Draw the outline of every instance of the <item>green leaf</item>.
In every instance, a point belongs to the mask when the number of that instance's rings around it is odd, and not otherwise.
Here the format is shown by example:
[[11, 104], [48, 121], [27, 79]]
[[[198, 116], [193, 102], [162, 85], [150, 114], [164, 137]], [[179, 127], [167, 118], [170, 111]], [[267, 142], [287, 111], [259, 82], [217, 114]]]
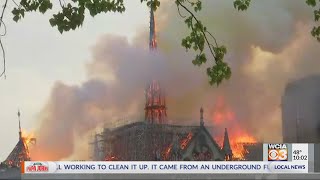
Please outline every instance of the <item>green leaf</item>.
[[21, 9], [20, 12], [21, 17], [24, 17], [25, 14], [23, 9]]
[[209, 77], [209, 83], [212, 85], [218, 85], [224, 80], [228, 80], [231, 76], [231, 69], [228, 65], [228, 64], [222, 61], [218, 61], [215, 65], [210, 68], [207, 68], [207, 74]]
[[319, 21], [320, 17], [320, 10], [315, 10], [314, 13], [314, 17], [315, 21]]
[[63, 29], [61, 25], [59, 28], [58, 26], [58, 31], [62, 34], [64, 30]]
[[315, 7], [317, 3], [316, 0], [306, 0], [306, 3], [310, 6]]
[[196, 7], [194, 7], [195, 12], [197, 12], [201, 10], [202, 8], [202, 2], [198, 0], [197, 2], [192, 4], [192, 5]]
[[55, 26], [56, 24], [55, 19], [52, 18], [50, 19], [49, 20], [51, 26]]
[[234, 3], [234, 8], [238, 10], [238, 11], [242, 11], [247, 10], [250, 4], [251, 0], [235, 0]]
[[320, 36], [320, 26], [316, 27], [313, 27], [313, 28], [311, 32], [312, 36], [316, 37], [319, 36]]
[[13, 20], [16, 22], [18, 22], [20, 18], [19, 19], [19, 15], [18, 17], [17, 15], [13, 17]]

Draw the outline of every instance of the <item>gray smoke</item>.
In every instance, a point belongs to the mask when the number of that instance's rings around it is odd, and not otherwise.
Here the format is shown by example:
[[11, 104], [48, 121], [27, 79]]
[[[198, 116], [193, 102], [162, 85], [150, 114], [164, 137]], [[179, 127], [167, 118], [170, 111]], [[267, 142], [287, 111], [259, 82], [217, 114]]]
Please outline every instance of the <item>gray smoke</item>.
[[[147, 83], [154, 79], [159, 80], [166, 91], [167, 101], [169, 105], [170, 111], [175, 112], [174, 108], [176, 103], [178, 115], [182, 118], [188, 117], [189, 114], [179, 114], [179, 110], [184, 113], [187, 109], [180, 109], [179, 104], [185, 104], [180, 107], [185, 107], [187, 102], [189, 101], [187, 96], [193, 95], [194, 90], [200, 86], [203, 78], [193, 74], [201, 74], [197, 69], [187, 63], [182, 62], [176, 65], [166, 56], [159, 52], [149, 52], [149, 50], [134, 44], [129, 44], [126, 38], [109, 35], [104, 35], [93, 48], [93, 60], [87, 65], [88, 71], [88, 80], [80, 86], [69, 86], [60, 82], [55, 84], [48, 104], [43, 110], [41, 114], [41, 124], [38, 133], [38, 144], [33, 153], [35, 154], [34, 159], [44, 159], [54, 160], [69, 157], [74, 151], [75, 141], [76, 137], [83, 136], [90, 131], [106, 123], [111, 127], [117, 124], [118, 118], [125, 117], [132, 118], [130, 121], [143, 120], [144, 91]], [[175, 57], [179, 59], [186, 59], [186, 55], [182, 54]], [[188, 110], [193, 110], [194, 105], [190, 105]], [[193, 83], [186, 83], [186, 79], [191, 82]], [[173, 114], [170, 118], [174, 118]]]
[[[244, 130], [257, 137], [263, 137], [269, 141], [281, 141], [281, 131], [280, 98], [287, 82], [292, 79], [299, 78], [314, 73], [318, 73], [319, 44], [311, 38], [309, 32], [311, 27], [312, 11], [300, 0], [283, 1], [274, 0], [264, 1], [254, 1], [248, 12], [238, 12], [233, 9], [232, 1], [220, 0], [210, 1], [203, 1], [203, 10], [199, 17], [208, 28], [217, 38], [220, 44], [226, 45], [228, 49], [227, 61], [231, 64], [233, 73], [232, 78], [218, 87], [210, 87], [205, 72], [205, 67], [196, 67], [192, 65], [191, 61], [194, 56], [193, 52], [186, 52], [180, 45], [181, 39], [186, 33], [186, 28], [182, 20], [177, 13], [175, 5], [170, 1], [163, 2], [157, 14], [159, 27], [158, 37], [159, 47], [158, 52], [150, 53], [147, 47], [147, 32], [138, 33], [136, 38], [131, 45], [125, 37], [106, 35], [100, 38], [92, 50], [92, 61], [87, 65], [88, 73], [88, 80], [80, 86], [70, 86], [61, 82], [55, 84], [48, 103], [41, 113], [37, 152], [47, 152], [41, 157], [34, 157], [38, 159], [55, 160], [69, 157], [80, 149], [75, 150], [77, 140], [82, 138], [89, 132], [107, 122], [110, 126], [119, 117], [143, 117], [144, 90], [146, 83], [153, 79], [159, 80], [167, 95], [168, 111], [169, 118], [172, 123], [183, 124], [197, 124], [199, 117], [199, 109], [202, 105], [205, 110], [206, 125], [212, 125], [212, 116], [217, 98], [222, 97], [227, 105], [234, 113], [236, 122], [230, 122], [241, 126]], [[223, 130], [224, 127], [217, 127]]]
[[[203, 1], [203, 12], [198, 16], [220, 43], [226, 45], [228, 49], [228, 54], [226, 59], [231, 65], [233, 74], [231, 80], [222, 84], [222, 86], [208, 90], [204, 90], [201, 94], [206, 94], [206, 99], [210, 99], [208, 107], [213, 107], [214, 102], [219, 96], [223, 96], [227, 104], [234, 110], [237, 121], [240, 124], [257, 137], [262, 137], [268, 141], [281, 141], [281, 116], [280, 101], [286, 82], [316, 73], [320, 73], [318, 68], [319, 63], [318, 58], [320, 54], [319, 49], [319, 44], [311, 37], [310, 32], [313, 22], [312, 9], [307, 6], [304, 1], [295, 0], [289, 1], [280, 1], [276, 0], [264, 1], [253, 1], [249, 10], [244, 12], [239, 12], [233, 9], [233, 0], [226, 1]], [[173, 41], [184, 37], [183, 22], [176, 11], [176, 7], [168, 6], [162, 10], [169, 13], [166, 24], [160, 31], [163, 39], [165, 49], [173, 49], [178, 44]], [[207, 93], [214, 90], [215, 89], [215, 93]], [[187, 15], [185, 14], [182, 9], [182, 14]]]

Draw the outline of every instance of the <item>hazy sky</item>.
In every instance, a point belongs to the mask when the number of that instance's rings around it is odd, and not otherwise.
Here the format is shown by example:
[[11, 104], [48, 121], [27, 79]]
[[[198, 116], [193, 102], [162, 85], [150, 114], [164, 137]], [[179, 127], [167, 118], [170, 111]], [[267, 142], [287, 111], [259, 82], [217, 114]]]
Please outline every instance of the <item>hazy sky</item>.
[[[125, 3], [127, 8], [125, 13], [121, 14], [102, 14], [95, 17], [94, 19], [90, 17], [86, 19], [81, 29], [61, 35], [57, 29], [51, 27], [48, 21], [50, 13], [44, 16], [37, 13], [27, 14], [21, 22], [15, 23], [12, 19], [11, 10], [13, 6], [11, 0], [5, 14], [5, 20], [8, 32], [6, 37], [3, 38], [7, 56], [7, 79], [0, 78], [0, 105], [1, 109], [0, 114], [0, 161], [5, 159], [17, 142], [18, 136], [18, 128], [17, 111], [19, 107], [21, 111], [22, 127], [28, 130], [32, 130], [34, 126], [39, 112], [46, 102], [50, 94], [50, 91], [55, 81], [62, 81], [71, 85], [81, 83], [84, 79], [86, 75], [85, 66], [90, 57], [90, 48], [103, 34], [110, 33], [125, 36], [130, 39], [134, 36], [136, 31], [142, 27], [148, 28], [149, 15], [148, 9], [138, 1], [127, 0]], [[1, 71], [3, 66], [1, 61], [0, 65]]]

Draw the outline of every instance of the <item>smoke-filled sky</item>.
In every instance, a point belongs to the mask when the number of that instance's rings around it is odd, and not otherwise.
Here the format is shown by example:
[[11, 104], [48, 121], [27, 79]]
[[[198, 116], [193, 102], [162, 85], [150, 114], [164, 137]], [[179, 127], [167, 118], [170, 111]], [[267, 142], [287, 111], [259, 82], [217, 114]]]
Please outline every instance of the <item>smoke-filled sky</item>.
[[[200, 68], [192, 65], [193, 52], [187, 52], [180, 46], [181, 40], [187, 31], [184, 23], [178, 13], [174, 3], [170, 1], [164, 1], [156, 14], [158, 46], [158, 52], [148, 53], [148, 9], [137, 2], [127, 1], [127, 12], [122, 15], [102, 15], [95, 19], [88, 19], [81, 30], [61, 35], [46, 23], [46, 17], [31, 15], [22, 22], [17, 24], [12, 23], [8, 15], [9, 34], [4, 41], [7, 45], [8, 53], [8, 66], [7, 79], [0, 81], [1, 114], [0, 161], [6, 157], [17, 141], [17, 123], [16, 112], [19, 107], [22, 112], [22, 125], [28, 130], [35, 131], [38, 139], [35, 158], [53, 160], [72, 158], [87, 158], [88, 136], [94, 129], [101, 129], [103, 124], [110, 126], [127, 122], [118, 118], [135, 121], [143, 116], [144, 89], [147, 82], [153, 79], [158, 79], [166, 90], [169, 119], [171, 123], [186, 124], [199, 124], [199, 110], [202, 105], [205, 111], [205, 123], [221, 134], [224, 127], [236, 128], [239, 126], [257, 138], [277, 142], [282, 140], [280, 99], [287, 81], [319, 72], [319, 44], [309, 35], [313, 22], [312, 10], [302, 0], [254, 0], [249, 10], [245, 12], [236, 11], [231, 0], [203, 1], [203, 9], [199, 17], [217, 39], [219, 44], [225, 45], [228, 50], [226, 59], [231, 65], [233, 74], [230, 80], [217, 87], [210, 87], [205, 72], [205, 66]], [[232, 121], [226, 121], [217, 127], [212, 123], [213, 115], [217, 107], [216, 103], [221, 101], [234, 116]], [[45, 156], [38, 152], [45, 152]]]

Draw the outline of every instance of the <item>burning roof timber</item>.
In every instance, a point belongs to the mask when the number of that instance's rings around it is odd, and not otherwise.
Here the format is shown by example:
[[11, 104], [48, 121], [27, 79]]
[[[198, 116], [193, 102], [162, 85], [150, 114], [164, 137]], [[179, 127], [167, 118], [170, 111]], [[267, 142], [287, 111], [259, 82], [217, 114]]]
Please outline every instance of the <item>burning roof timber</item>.
[[29, 151], [29, 144], [34, 144], [36, 141], [36, 139], [31, 137], [24, 136], [22, 133], [22, 131], [20, 121], [20, 111], [18, 111], [19, 125], [19, 138], [18, 142], [12, 151], [3, 163], [4, 164], [9, 167], [20, 167], [22, 161], [30, 161], [31, 159]]
[[206, 160], [225, 160], [225, 156], [232, 157], [231, 150], [220, 147], [211, 135], [204, 125], [203, 118], [203, 109], [201, 110], [200, 126], [185, 126], [166, 124], [159, 124], [151, 123], [147, 121], [143, 122], [137, 122], [113, 129], [105, 129], [103, 133], [99, 135], [102, 139], [98, 141], [103, 143], [95, 147], [101, 147], [102, 155], [97, 160], [124, 160], [128, 161], [133, 160]]

